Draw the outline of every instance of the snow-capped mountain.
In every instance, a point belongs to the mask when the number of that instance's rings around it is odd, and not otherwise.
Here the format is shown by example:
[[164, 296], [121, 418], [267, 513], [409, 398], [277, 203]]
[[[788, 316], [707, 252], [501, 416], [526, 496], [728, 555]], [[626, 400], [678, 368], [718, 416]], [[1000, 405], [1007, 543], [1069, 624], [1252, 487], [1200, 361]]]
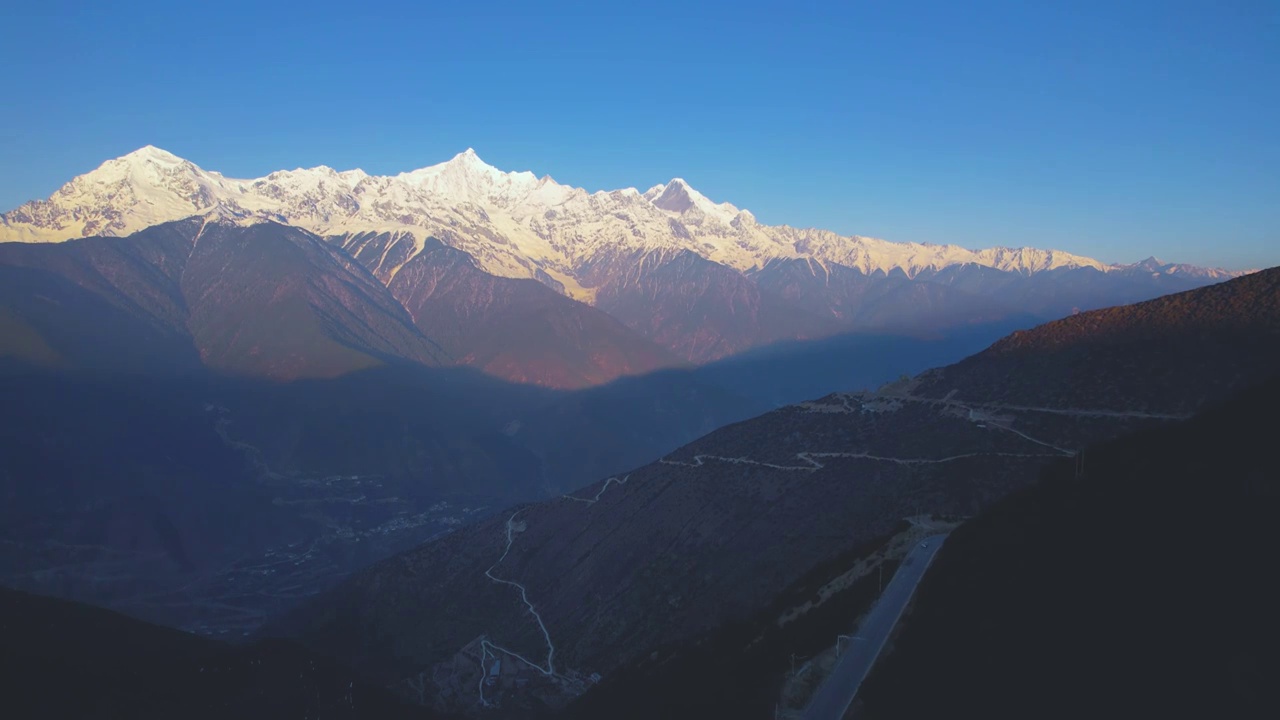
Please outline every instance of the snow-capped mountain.
[[[820, 265], [837, 264], [869, 274], [899, 271], [909, 277], [966, 263], [1025, 275], [1062, 268], [1114, 269], [1095, 260], [1060, 251], [1024, 247], [971, 250], [957, 246], [893, 242], [814, 229], [761, 225], [751, 213], [727, 203], [715, 203], [678, 178], [641, 193], [633, 188], [593, 193], [526, 172], [503, 172], [483, 162], [471, 148], [444, 163], [392, 176], [371, 176], [359, 170], [341, 172], [325, 167], [274, 172], [259, 179], [231, 179], [149, 145], [72, 180], [47, 200], [31, 202], [0, 216], [0, 241], [51, 242], [92, 235], [124, 235], [163, 222], [211, 212], [229, 216], [269, 218], [328, 236], [393, 231], [414, 248], [395, 253], [372, 269], [386, 281], [432, 236], [471, 254], [482, 269], [499, 276], [539, 278], [577, 299], [591, 300], [595, 285], [585, 281], [583, 268], [619, 254], [686, 251], [745, 273], [779, 259], [810, 258]], [[1174, 266], [1171, 272], [1189, 272], [1188, 268]]]
[[[572, 382], [595, 382], [617, 373], [653, 368], [659, 356], [578, 303], [589, 304], [681, 361], [707, 362], [762, 345], [864, 331], [927, 332], [977, 323], [1050, 320], [1079, 310], [1133, 302], [1226, 279], [1239, 274], [1149, 260], [1131, 265], [1108, 265], [1066, 252], [1025, 247], [972, 250], [956, 246], [894, 242], [815, 229], [763, 225], [747, 210], [711, 200], [680, 178], [649, 188], [591, 192], [526, 172], [503, 172], [483, 162], [471, 148], [440, 164], [389, 177], [323, 167], [278, 171], [257, 179], [231, 179], [149, 145], [74, 179], [47, 200], [32, 202], [0, 216], [0, 241], [47, 243], [89, 236], [127, 236], [146, 228], [199, 215], [244, 226], [269, 221], [315, 233], [340, 247], [390, 290], [420, 328], [438, 342], [457, 339], [448, 352], [466, 362], [506, 367], [502, 375], [515, 379], [554, 377], [558, 361], [514, 361], [509, 354], [482, 351], [464, 339], [477, 318], [505, 317], [515, 328], [534, 326], [521, 314], [537, 306], [565, 356], [583, 367]], [[555, 290], [563, 302], [509, 285], [530, 279]], [[620, 353], [594, 351], [598, 330], [608, 328], [609, 345]]]
[[1117, 269], [1133, 273], [1149, 273], [1152, 277], [1167, 276], [1177, 276], [1185, 278], [1200, 278], [1212, 281], [1219, 281], [1257, 272], [1257, 269], [1236, 272], [1201, 267], [1183, 263], [1167, 263], [1151, 255], [1144, 260], [1132, 264], [1113, 266]]

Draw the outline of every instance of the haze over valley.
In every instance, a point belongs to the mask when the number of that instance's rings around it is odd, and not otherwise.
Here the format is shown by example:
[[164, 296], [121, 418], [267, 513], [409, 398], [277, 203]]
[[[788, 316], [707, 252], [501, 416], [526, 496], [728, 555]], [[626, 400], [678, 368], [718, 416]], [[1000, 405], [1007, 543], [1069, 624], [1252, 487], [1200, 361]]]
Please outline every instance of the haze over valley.
[[269, 718], [874, 720], [918, 717], [1277, 716], [1273, 559], [1279, 478], [1268, 434], [1280, 376], [1280, 244], [1276, 176], [1277, 56], [1267, 12], [1251, 5], [978, 2], [794, 7], [647, 4], [627, 9], [576, 4], [285, 6], [233, 2], [206, 7], [153, 3], [102, 10], [16, 5], [0, 58], [12, 71], [0, 143], [0, 712], [2, 717]]

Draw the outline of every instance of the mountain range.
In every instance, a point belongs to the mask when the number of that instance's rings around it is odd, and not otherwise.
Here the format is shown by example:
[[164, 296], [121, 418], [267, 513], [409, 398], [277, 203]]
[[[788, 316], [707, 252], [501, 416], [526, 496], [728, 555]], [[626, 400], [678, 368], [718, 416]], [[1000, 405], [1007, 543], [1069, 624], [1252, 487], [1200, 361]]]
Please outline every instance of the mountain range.
[[[541, 387], [590, 375], [599, 365], [568, 363], [572, 356], [619, 364], [671, 356], [596, 308], [571, 301], [536, 281], [492, 277], [440, 243], [411, 262], [389, 289], [342, 249], [303, 229], [268, 221], [244, 223], [196, 217], [148, 227], [125, 237], [94, 237], [54, 244], [0, 243], [0, 386], [7, 401], [0, 415], [0, 489], [10, 501], [0, 512], [0, 580], [19, 588], [103, 604], [155, 621], [208, 632], [242, 632], [293, 601], [326, 587], [345, 573], [508, 504], [552, 496], [653, 459], [722, 425], [837, 387], [868, 387], [967, 354], [1007, 331], [1009, 324], [980, 324], [925, 338], [865, 334], [760, 349], [703, 366], [669, 368], [571, 390]], [[580, 354], [560, 353], [544, 341], [554, 334], [579, 341]], [[515, 383], [492, 376], [493, 363], [522, 368]], [[483, 367], [456, 367], [453, 353], [466, 346]], [[477, 309], [465, 299], [482, 296], [507, 310]], [[546, 374], [530, 377], [520, 359], [534, 358]], [[393, 295], [400, 282], [419, 321]], [[240, 572], [265, 564], [288, 572]]]
[[[236, 181], [148, 145], [74, 179], [51, 196], [0, 215], [0, 241], [40, 244], [97, 236], [128, 236], [145, 229], [198, 216], [201, 226], [250, 226], [267, 222], [296, 228], [288, 260], [281, 245], [277, 262], [310, 262], [314, 271], [346, 264], [341, 283], [375, 298], [368, 285], [375, 278], [392, 296], [377, 298], [392, 325], [404, 326], [406, 317], [431, 341], [425, 345], [388, 326], [368, 351], [476, 367], [504, 379], [563, 388], [584, 387], [688, 363], [701, 364], [774, 343], [872, 331], [920, 335], [977, 323], [1018, 322], [1027, 325], [1086, 309], [1133, 302], [1233, 277], [1238, 273], [1147, 260], [1130, 265], [1110, 265], [1064, 252], [1023, 247], [973, 251], [955, 246], [904, 243], [758, 223], [750, 212], [710, 200], [678, 178], [641, 192], [633, 188], [593, 193], [526, 172], [505, 173], [486, 164], [470, 149], [443, 163], [391, 177], [319, 167], [275, 172], [262, 178]], [[330, 371], [259, 348], [255, 371], [289, 378]], [[326, 321], [349, 329], [370, 319], [342, 317], [329, 308]], [[346, 366], [364, 366], [367, 360], [348, 356]]]
[[[447, 162], [389, 178], [319, 167], [235, 181], [149, 146], [74, 179], [53, 195], [0, 216], [0, 496], [0, 583], [85, 601], [204, 634], [245, 638], [262, 629], [353, 662], [358, 673], [440, 711], [544, 712], [616, 705], [655, 671], [694, 662], [692, 647], [724, 647], [726, 628], [829, 627], [833, 586], [865, 592], [866, 548], [885, 548], [914, 531], [902, 518], [974, 515], [1035, 477], [1042, 465], [1131, 430], [1174, 422], [1274, 371], [1280, 296], [1275, 269], [1243, 274], [1149, 260], [1117, 266], [1057, 251], [910, 244], [758, 223], [750, 212], [710, 200], [679, 178], [649, 189], [591, 193], [527, 173], [502, 173], [467, 151]], [[486, 696], [492, 661], [504, 668]], [[790, 640], [757, 644], [772, 654]]]

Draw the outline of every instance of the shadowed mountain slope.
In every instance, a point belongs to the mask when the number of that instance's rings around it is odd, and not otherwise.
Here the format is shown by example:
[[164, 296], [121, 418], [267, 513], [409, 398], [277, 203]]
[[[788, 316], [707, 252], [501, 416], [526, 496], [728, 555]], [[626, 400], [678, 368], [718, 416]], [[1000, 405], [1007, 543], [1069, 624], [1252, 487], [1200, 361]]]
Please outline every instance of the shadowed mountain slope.
[[860, 695], [865, 719], [914, 718], [942, 713], [997, 718], [1163, 715], [1268, 718], [1280, 711], [1280, 693], [1277, 689], [1280, 588], [1274, 581], [1275, 557], [1280, 548], [1273, 521], [1280, 508], [1280, 475], [1274, 455], [1274, 423], [1268, 422], [1280, 401], [1280, 378], [1250, 389], [1184, 423], [1150, 430], [1088, 449], [1080, 478], [1070, 461], [1046, 469], [1038, 485], [1013, 494], [953, 532], [921, 584], [915, 605], [893, 651], [870, 676]]
[[649, 252], [609, 258], [608, 262], [591, 263], [584, 269], [588, 278], [600, 285], [595, 304], [647, 338], [694, 362], [703, 363], [783, 340], [819, 338], [837, 334], [842, 327], [834, 320], [810, 313], [764, 290], [735, 270], [687, 251], [675, 252]]
[[430, 719], [438, 716], [422, 708], [411, 706], [335, 662], [279, 640], [236, 647], [137, 621], [113, 612], [74, 603], [0, 588], [0, 693], [4, 698], [5, 717], [17, 720], [56, 717], [83, 717], [151, 719], [189, 718], [262, 720], [291, 717]]
[[[984, 354], [925, 375], [930, 387], [956, 389], [951, 399], [909, 394], [910, 383], [878, 393], [828, 396], [721, 429], [652, 464], [561, 498], [508, 512], [373, 567], [308, 605], [272, 629], [354, 661], [390, 683], [451, 668], [458, 687], [466, 687], [460, 651], [481, 636], [498, 648], [564, 672], [611, 672], [664, 644], [680, 642], [756, 612], [809, 568], [870, 539], [882, 536], [903, 517], [927, 511], [971, 515], [1029, 481], [1046, 462], [1101, 440], [1181, 416], [1150, 409], [1194, 407], [1205, 401], [1205, 387], [1194, 378], [1224, 368], [1230, 373], [1207, 399], [1217, 399], [1266, 375], [1280, 362], [1280, 335], [1255, 336], [1280, 320], [1269, 294], [1277, 271], [1273, 270], [1182, 296], [1170, 305], [1168, 321], [1153, 331], [1169, 382], [1091, 407], [1044, 405], [1041, 395], [1005, 393], [986, 404], [968, 379], [992, 376], [978, 371]], [[1212, 304], [1226, 330], [1215, 354], [1204, 354], [1200, 326], [1208, 310], [1176, 315], [1180, 308], [1202, 307], [1194, 296], [1206, 292], [1234, 300]], [[1151, 345], [1137, 342], [1103, 357], [1117, 380], [1143, 372]], [[1046, 359], [1003, 369], [1009, 387], [1033, 387], [1061, 381], [1044, 373], [1055, 365]], [[1060, 327], [1110, 316], [1105, 310], [1041, 327], [1033, 337], [1052, 338]], [[1048, 358], [1060, 350], [1046, 341], [1038, 349]]]
[[[163, 356], [86, 341], [78, 368], [37, 370], [10, 357], [0, 378], [9, 413], [0, 413], [0, 482], [7, 494], [0, 578], [25, 589], [100, 603], [155, 621], [196, 629], [241, 632], [358, 567], [426, 540], [473, 516], [461, 512], [547, 497], [647, 462], [721, 426], [833, 385], [876, 386], [908, 368], [959, 355], [999, 331], [988, 327], [972, 337], [927, 339], [858, 337], [778, 348], [694, 370], [668, 370], [569, 393], [509, 384], [467, 369], [431, 369], [406, 363], [325, 379], [276, 383], [208, 374], [197, 365], [191, 340], [173, 333], [192, 365], [180, 376]], [[137, 313], [121, 315], [147, 330], [157, 325]], [[285, 570], [270, 576], [247, 570], [266, 563]], [[117, 311], [108, 300], [86, 293], [97, 307]], [[121, 362], [92, 364], [117, 351]]]
[[242, 227], [227, 222], [192, 219], [155, 226], [124, 238], [93, 237], [55, 245], [0, 244], [0, 272], [6, 280], [0, 290], [0, 318], [13, 330], [0, 337], [0, 356], [68, 369], [160, 372], [189, 371], [201, 365], [223, 373], [287, 380], [302, 377], [330, 377], [391, 362], [437, 365], [441, 351], [415, 328], [410, 317], [379, 281], [344, 254], [310, 233], [269, 222]]
[[300, 377], [331, 377], [392, 362], [408, 362], [434, 366], [444, 359], [440, 349], [414, 327], [411, 317], [379, 281], [344, 253], [305, 231], [274, 224], [257, 224], [244, 228], [217, 223], [206, 226], [197, 239], [183, 275], [182, 288], [190, 310], [188, 326], [207, 366], [218, 371], [288, 380]]
[[[998, 247], [976, 250], [950, 245], [900, 243], [815, 229], [761, 225], [749, 211], [707, 198], [678, 177], [642, 193], [633, 188], [589, 193], [528, 172], [504, 172], [485, 163], [470, 149], [443, 163], [384, 178], [325, 167], [279, 171], [258, 179], [231, 179], [149, 145], [72, 179], [52, 196], [0, 214], [0, 240], [50, 244], [93, 235], [119, 236], [195, 215], [282, 222], [331, 239], [387, 285], [418, 255], [435, 253], [437, 241], [464, 254], [489, 277], [534, 280], [573, 300], [594, 305], [683, 361], [702, 363], [778, 341], [813, 339], [841, 333], [892, 328], [950, 328], [1030, 313], [1043, 322], [1073, 311], [1132, 302], [1228, 279], [1240, 273], [1161, 262], [1153, 258], [1129, 265], [1109, 265], [1059, 250]], [[531, 378], [560, 383], [610, 379], [651, 366], [651, 351], [630, 355], [633, 340], [617, 335], [617, 328], [594, 327], [601, 336], [584, 340], [577, 329], [551, 322], [530, 350], [497, 359], [483, 352], [468, 361], [511, 379]], [[465, 317], [484, 305], [485, 286], [505, 283], [487, 280], [437, 298]], [[595, 322], [584, 309], [544, 298], [539, 300], [591, 327]], [[548, 372], [549, 361], [563, 362], [565, 369]], [[598, 356], [583, 350], [598, 342]], [[487, 311], [503, 316], [502, 304]]]
[[458, 362], [510, 381], [560, 388], [577, 388], [599, 385], [625, 375], [638, 375], [679, 364], [674, 354], [641, 337], [605, 312], [561, 295], [545, 285], [531, 279], [501, 278], [481, 271], [468, 254], [428, 238], [428, 246], [401, 267], [387, 285], [413, 317], [419, 328], [446, 348]]
[[0, 353], [0, 357], [52, 367], [124, 372], [191, 371], [202, 364], [186, 324], [188, 312], [180, 283], [199, 223], [181, 222], [158, 226], [128, 239], [90, 239], [57, 245], [0, 244]]

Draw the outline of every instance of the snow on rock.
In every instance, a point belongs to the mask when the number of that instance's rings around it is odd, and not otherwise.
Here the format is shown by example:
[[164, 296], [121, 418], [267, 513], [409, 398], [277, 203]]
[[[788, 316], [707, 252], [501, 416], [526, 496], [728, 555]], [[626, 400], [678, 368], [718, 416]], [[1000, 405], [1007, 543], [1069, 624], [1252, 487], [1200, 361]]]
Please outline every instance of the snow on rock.
[[[158, 223], [211, 212], [223, 217], [273, 219], [329, 236], [386, 231], [411, 237], [419, 250], [429, 235], [469, 253], [486, 272], [509, 277], [554, 278], [572, 297], [590, 301], [594, 289], [583, 284], [583, 268], [632, 253], [688, 251], [745, 272], [779, 258], [805, 258], [857, 268], [865, 273], [901, 271], [909, 276], [969, 263], [1026, 274], [1059, 268], [1092, 267], [1105, 272], [1113, 268], [1091, 259], [1053, 250], [994, 248], [975, 251], [951, 245], [899, 243], [820, 230], [761, 225], [749, 211], [708, 199], [679, 177], [641, 193], [633, 188], [593, 193], [526, 172], [505, 172], [488, 165], [470, 148], [443, 163], [392, 176], [371, 176], [360, 170], [339, 171], [326, 167], [278, 171], [257, 179], [229, 179], [158, 148], [147, 146], [73, 179], [47, 200], [33, 201], [0, 216], [0, 241], [51, 242], [92, 235], [125, 235]], [[399, 266], [380, 270], [390, 277]], [[1153, 272], [1173, 272], [1162, 265]]]

